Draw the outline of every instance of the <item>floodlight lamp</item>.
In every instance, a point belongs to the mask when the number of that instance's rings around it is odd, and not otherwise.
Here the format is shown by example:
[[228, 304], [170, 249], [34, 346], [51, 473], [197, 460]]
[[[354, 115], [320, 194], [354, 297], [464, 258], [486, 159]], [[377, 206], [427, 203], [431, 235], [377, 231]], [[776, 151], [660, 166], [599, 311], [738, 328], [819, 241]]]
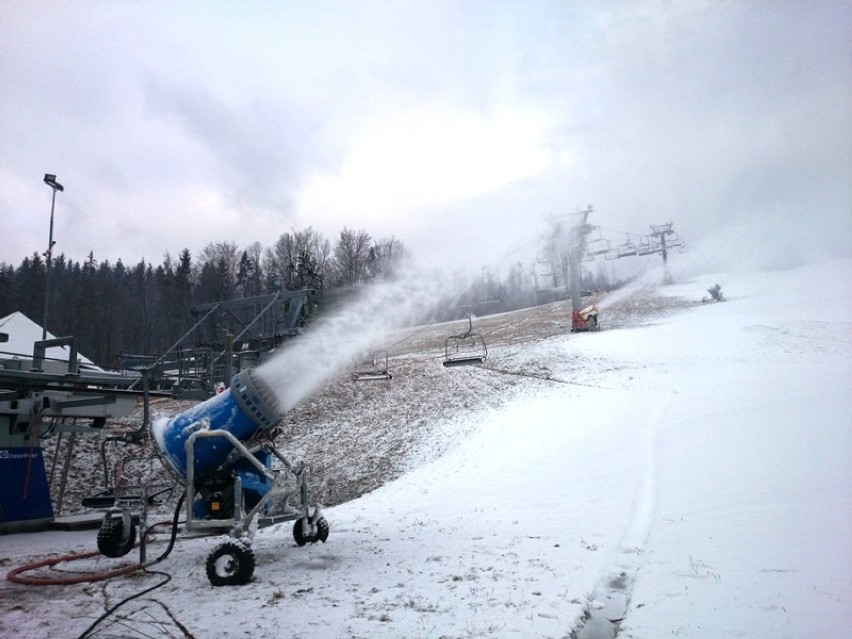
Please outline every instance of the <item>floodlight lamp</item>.
[[56, 175], [50, 174], [45, 174], [44, 178], [44, 182], [49, 186], [55, 190], [64, 191], [64, 187], [56, 181]]

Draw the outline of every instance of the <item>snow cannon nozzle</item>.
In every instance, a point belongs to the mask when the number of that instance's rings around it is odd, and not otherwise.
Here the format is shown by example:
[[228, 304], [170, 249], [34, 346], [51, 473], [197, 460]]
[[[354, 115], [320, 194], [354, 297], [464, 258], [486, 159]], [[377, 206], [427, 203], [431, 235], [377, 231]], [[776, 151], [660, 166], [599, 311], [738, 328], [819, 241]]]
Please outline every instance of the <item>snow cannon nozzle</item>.
[[231, 383], [231, 391], [239, 407], [248, 415], [255, 419], [260, 426], [262, 430], [272, 430], [281, 420], [281, 408], [275, 394], [269, 385], [261, 379], [253, 369], [244, 369], [234, 376]]

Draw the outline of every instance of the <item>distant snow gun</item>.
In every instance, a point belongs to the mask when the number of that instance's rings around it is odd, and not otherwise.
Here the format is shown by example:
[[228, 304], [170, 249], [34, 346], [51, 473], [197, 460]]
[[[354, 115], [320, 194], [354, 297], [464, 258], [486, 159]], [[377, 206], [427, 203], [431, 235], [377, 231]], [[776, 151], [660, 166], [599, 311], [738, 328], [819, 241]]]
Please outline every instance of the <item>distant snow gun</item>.
[[572, 312], [572, 321], [571, 332], [586, 331], [595, 331], [599, 329], [598, 319], [599, 309], [594, 305], [590, 305], [581, 310]]
[[720, 286], [717, 282], [712, 288], [706, 289], [710, 296], [710, 297], [705, 296], [701, 299], [703, 303], [711, 300], [719, 302], [724, 301], [724, 297]]
[[[206, 573], [213, 586], [244, 584], [251, 579], [256, 564], [250, 545], [253, 529], [293, 520], [293, 538], [298, 546], [327, 540], [330, 527], [319, 506], [308, 504], [309, 468], [302, 463], [293, 464], [272, 443], [275, 428], [281, 422], [281, 409], [273, 391], [253, 369], [245, 369], [234, 376], [228, 389], [167, 420], [156, 421], [151, 427], [155, 448], [169, 470], [184, 487], [186, 530], [230, 535], [231, 539], [214, 548], [207, 557]], [[98, 536], [98, 548], [103, 555], [116, 558], [127, 554], [135, 544], [136, 531], [131, 516], [132, 507], [147, 509], [150, 487], [142, 487], [141, 493], [115, 501], [106, 511]]]

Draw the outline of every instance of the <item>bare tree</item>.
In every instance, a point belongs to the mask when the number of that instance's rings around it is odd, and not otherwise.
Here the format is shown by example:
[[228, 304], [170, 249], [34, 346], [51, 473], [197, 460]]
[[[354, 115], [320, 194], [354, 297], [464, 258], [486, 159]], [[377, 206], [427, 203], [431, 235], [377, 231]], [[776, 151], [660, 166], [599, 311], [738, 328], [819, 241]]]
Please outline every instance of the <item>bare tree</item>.
[[375, 242], [370, 248], [369, 252], [367, 266], [368, 268], [367, 279], [375, 279], [386, 278], [394, 274], [396, 270], [411, 254], [401, 241], [392, 236]]
[[315, 264], [318, 281], [316, 288], [324, 288], [326, 276], [332, 262], [332, 251], [330, 241], [317, 232], [312, 240], [312, 253]]
[[221, 300], [228, 299], [234, 295], [237, 287], [237, 275], [239, 271], [239, 250], [236, 244], [228, 241], [214, 243], [209, 243], [202, 251], [200, 256], [199, 277], [203, 275], [206, 282], [216, 292], [215, 297]]
[[307, 287], [320, 287], [330, 254], [330, 243], [317, 231], [309, 227], [301, 231], [294, 231], [282, 234], [271, 249], [267, 250], [264, 255], [264, 264], [270, 289], [275, 290], [294, 290]]
[[244, 252], [247, 257], [248, 263], [248, 272], [244, 284], [244, 295], [249, 296], [260, 295], [263, 291], [263, 282], [264, 278], [263, 267], [263, 259], [264, 249], [260, 242], [256, 241], [248, 246]]
[[339, 286], [353, 286], [363, 283], [369, 274], [369, 265], [371, 257], [371, 243], [372, 239], [368, 233], [363, 230], [357, 232], [345, 227], [340, 233], [334, 248], [334, 267], [335, 283]]

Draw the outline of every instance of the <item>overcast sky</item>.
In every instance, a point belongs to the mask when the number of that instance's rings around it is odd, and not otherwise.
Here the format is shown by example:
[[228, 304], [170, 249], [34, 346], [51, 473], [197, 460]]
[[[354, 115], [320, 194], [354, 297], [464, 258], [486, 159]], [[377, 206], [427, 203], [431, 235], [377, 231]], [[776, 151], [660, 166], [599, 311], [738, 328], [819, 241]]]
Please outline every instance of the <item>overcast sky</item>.
[[588, 222], [603, 226], [602, 235], [620, 241], [669, 220], [694, 250], [716, 257], [707, 267], [782, 266], [852, 254], [852, 9], [849, 1], [538, 2], [530, 0], [473, 2], [173, 2], [0, 0], [0, 261], [14, 265], [47, 247], [51, 192], [41, 179], [50, 172], [66, 187], [56, 198], [55, 252], [82, 262], [91, 251], [97, 260], [161, 263], [166, 253], [199, 252], [209, 242], [271, 245], [283, 232], [313, 226], [333, 242], [344, 227], [402, 240], [421, 261], [496, 267], [526, 257], [549, 227], [546, 218], [594, 205]]

